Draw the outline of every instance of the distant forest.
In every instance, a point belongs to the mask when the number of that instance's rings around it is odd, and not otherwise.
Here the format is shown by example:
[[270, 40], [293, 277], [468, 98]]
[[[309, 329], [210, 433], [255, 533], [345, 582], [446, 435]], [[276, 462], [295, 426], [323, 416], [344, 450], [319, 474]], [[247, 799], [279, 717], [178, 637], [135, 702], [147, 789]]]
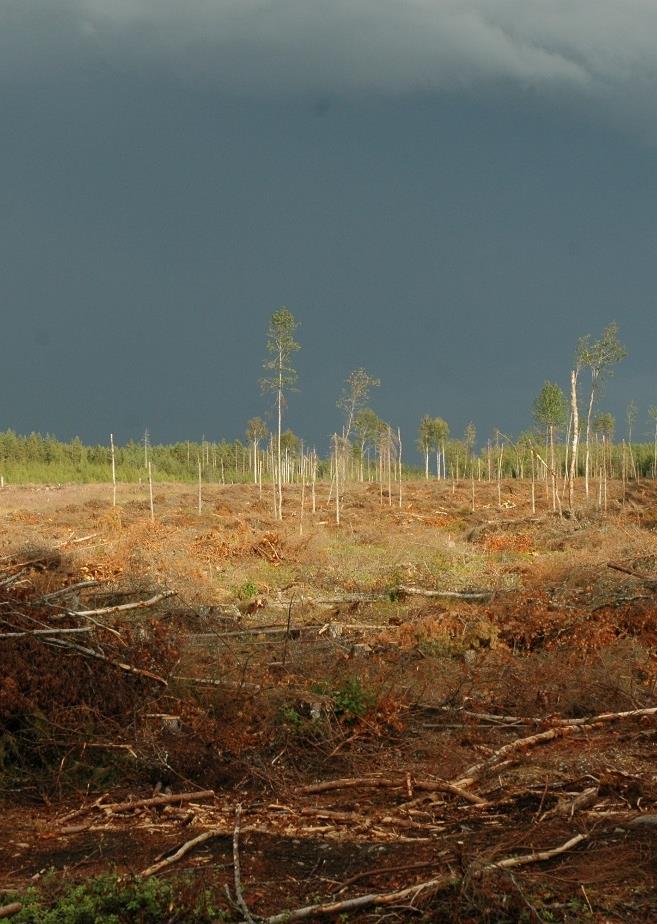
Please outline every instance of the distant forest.
[[[114, 446], [117, 481], [135, 483], [148, 480], [148, 461], [151, 462], [153, 481], [197, 482], [200, 465], [203, 482], [221, 484], [254, 482], [254, 450], [267, 480], [272, 478], [272, 438], [266, 446], [254, 448], [249, 441], [187, 441], [170, 444], [152, 444], [147, 436], [144, 441]], [[478, 450], [472, 443], [473, 427], [460, 439], [445, 437], [441, 443], [430, 442], [427, 425], [428, 418], [423, 418], [416, 440], [417, 449], [426, 455], [426, 465], [404, 465], [404, 479], [493, 480], [531, 477], [533, 447], [536, 480], [545, 480], [545, 435], [529, 431], [514, 441], [498, 431]], [[68, 442], [34, 433], [24, 437], [9, 430], [0, 433], [0, 474], [5, 484], [88, 482], [111, 482], [111, 450], [109, 445], [85, 445], [77, 437]], [[592, 475], [596, 478], [605, 457], [607, 478], [655, 477], [654, 444], [621, 441], [616, 443], [596, 432], [592, 444]], [[350, 445], [349, 476], [352, 480], [379, 481], [381, 462], [386, 462], [388, 447], [375, 438]], [[310, 457], [300, 438], [286, 430], [281, 439], [284, 462], [284, 483], [301, 481], [301, 460]], [[316, 458], [317, 479], [331, 478], [331, 458]], [[555, 461], [562, 474], [566, 460], [566, 444], [558, 441], [555, 445]], [[584, 475], [584, 456], [578, 464], [578, 475]]]
[[[486, 440], [478, 440], [475, 425], [469, 422], [462, 436], [456, 438], [445, 418], [423, 415], [411, 440], [370, 408], [370, 395], [381, 383], [361, 367], [348, 374], [337, 402], [342, 421], [340, 430], [328, 438], [329, 451], [324, 458], [283, 423], [288, 392], [296, 389], [297, 375], [292, 359], [301, 346], [295, 339], [298, 322], [286, 307], [273, 313], [267, 330], [265, 376], [259, 384], [276, 412], [272, 428], [257, 416], [245, 423], [244, 440], [153, 443], [147, 430], [141, 441], [118, 445], [110, 434], [106, 445], [85, 446], [78, 437], [68, 442], [35, 433], [22, 437], [10, 430], [0, 433], [0, 486], [9, 483], [138, 482], [143, 480], [218, 483], [273, 483], [275, 516], [282, 517], [282, 485], [294, 483], [311, 484], [328, 478], [339, 487], [346, 481], [373, 481], [389, 485], [410, 478], [448, 480], [495, 481], [510, 478], [544, 481], [556, 511], [567, 491], [571, 510], [575, 480], [583, 476], [587, 499], [596, 481], [599, 505], [606, 505], [606, 481], [620, 477], [623, 481], [657, 476], [657, 406], [647, 409], [655, 429], [652, 443], [633, 441], [639, 412], [633, 400], [627, 407], [622, 438], [613, 416], [599, 408], [604, 386], [626, 354], [615, 322], [610, 323], [597, 341], [588, 335], [578, 341], [567, 395], [557, 383], [546, 381], [531, 406], [534, 427], [513, 438], [496, 428]], [[409, 446], [420, 454], [422, 466], [409, 464]]]

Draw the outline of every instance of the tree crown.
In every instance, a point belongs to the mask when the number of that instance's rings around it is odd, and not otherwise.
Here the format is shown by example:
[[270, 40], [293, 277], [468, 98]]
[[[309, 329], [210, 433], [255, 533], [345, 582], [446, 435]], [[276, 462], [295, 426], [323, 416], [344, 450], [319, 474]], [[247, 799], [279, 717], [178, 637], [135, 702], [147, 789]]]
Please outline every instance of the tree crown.
[[556, 429], [562, 427], [565, 422], [567, 411], [567, 402], [563, 391], [558, 384], [546, 380], [533, 405], [533, 414], [535, 421], [545, 427], [552, 427]]

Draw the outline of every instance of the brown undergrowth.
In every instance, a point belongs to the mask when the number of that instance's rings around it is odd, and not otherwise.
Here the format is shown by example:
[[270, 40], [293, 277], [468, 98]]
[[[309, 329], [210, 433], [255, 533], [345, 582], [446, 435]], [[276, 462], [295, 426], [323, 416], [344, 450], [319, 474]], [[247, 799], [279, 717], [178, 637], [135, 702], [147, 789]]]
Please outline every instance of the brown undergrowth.
[[[526, 484], [505, 484], [500, 508], [495, 485], [476, 484], [477, 510], [470, 511], [471, 485], [408, 484], [402, 508], [380, 503], [377, 486], [348, 486], [338, 530], [325, 492], [301, 523], [295, 487], [286, 491], [284, 523], [272, 521], [268, 504], [251, 485], [210, 489], [200, 516], [190, 491], [158, 486], [155, 525], [135, 486], [112, 508], [98, 488], [5, 494], [0, 537], [0, 632], [29, 633], [0, 640], [0, 782], [9, 834], [0, 846], [0, 883], [19, 892], [51, 866], [60, 884], [111, 870], [139, 875], [198, 836], [209, 835], [156, 875], [168, 877], [180, 869], [216, 893], [225, 920], [242, 919], [222, 890], [233, 878], [235, 816], [241, 805], [240, 849], [244, 898], [257, 918], [329, 899], [337, 901], [435, 883], [386, 907], [313, 913], [306, 919], [476, 922], [653, 920], [655, 787], [657, 593], [657, 552], [651, 525], [657, 511], [657, 493], [647, 490], [610, 486], [610, 514], [604, 518], [594, 506], [575, 519], [555, 518], [542, 495], [533, 515]], [[434, 593], [488, 592], [483, 598], [403, 596], [399, 584]], [[624, 573], [606, 567], [621, 561]]]

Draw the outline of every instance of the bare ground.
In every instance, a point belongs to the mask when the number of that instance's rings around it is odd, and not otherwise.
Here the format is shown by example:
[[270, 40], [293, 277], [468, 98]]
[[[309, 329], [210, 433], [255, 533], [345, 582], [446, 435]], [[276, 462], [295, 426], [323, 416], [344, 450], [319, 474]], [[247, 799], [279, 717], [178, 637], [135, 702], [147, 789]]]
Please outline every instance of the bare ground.
[[[165, 688], [138, 679], [146, 716], [114, 715], [113, 725], [81, 727], [46, 712], [43, 748], [36, 763], [11, 757], [6, 730], [0, 763], [5, 835], [0, 844], [0, 885], [20, 891], [51, 869], [72, 882], [111, 868], [133, 876], [200, 833], [217, 834], [156, 874], [170, 877], [189, 870], [204, 885], [233, 885], [233, 839], [237, 805], [242, 811], [239, 843], [244, 897], [253, 915], [263, 917], [300, 906], [395, 891], [434, 880], [432, 888], [347, 913], [345, 920], [518, 921], [656, 921], [657, 721], [656, 670], [657, 490], [652, 483], [613, 487], [608, 515], [582, 502], [577, 518], [556, 518], [539, 486], [536, 512], [531, 511], [529, 484], [506, 482], [498, 504], [497, 486], [477, 482], [472, 511], [472, 485], [405, 483], [402, 506], [370, 484], [347, 487], [339, 529], [323, 485], [315, 514], [300, 511], [298, 486], [287, 490], [284, 523], [272, 520], [269, 498], [250, 485], [207, 488], [200, 516], [194, 491], [180, 486], [158, 486], [152, 524], [143, 487], [123, 486], [114, 510], [107, 487], [7, 488], [0, 494], [0, 552], [12, 607], [81, 581], [98, 580], [66, 603], [72, 609], [96, 609], [170, 589], [177, 595], [152, 609], [106, 617], [115, 634], [140, 632], [175, 645]], [[212, 790], [215, 795], [184, 804], [110, 811], [92, 805], [147, 798], [155, 791]], [[415, 596], [407, 589], [489, 595], [480, 600]], [[85, 671], [85, 657], [61, 651], [62, 670]], [[10, 677], [18, 640], [5, 644], [3, 676]], [[536, 853], [565, 845], [583, 836], [559, 854], [543, 860]], [[5, 683], [0, 702], [15, 720]], [[307, 920], [340, 919], [317, 910]], [[226, 904], [226, 914], [239, 921], [242, 914]]]

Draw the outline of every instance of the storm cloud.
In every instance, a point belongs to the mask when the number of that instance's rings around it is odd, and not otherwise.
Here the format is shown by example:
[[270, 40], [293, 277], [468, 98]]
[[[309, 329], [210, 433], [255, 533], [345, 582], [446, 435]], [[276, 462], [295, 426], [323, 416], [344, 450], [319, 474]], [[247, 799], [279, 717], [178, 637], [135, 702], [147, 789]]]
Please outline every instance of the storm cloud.
[[301, 319], [300, 392], [290, 398], [289, 424], [317, 444], [336, 428], [336, 398], [345, 375], [362, 365], [382, 380], [374, 408], [411, 433], [424, 412], [447, 417], [456, 434], [473, 418], [481, 433], [527, 426], [532, 398], [546, 377], [566, 383], [575, 338], [618, 320], [631, 357], [609, 389], [610, 409], [622, 420], [623, 404], [652, 392], [654, 377], [657, 161], [657, 2], [651, 0], [140, 0], [0, 0], [0, 103], [4, 117], [0, 153], [0, 303], [5, 314], [0, 365], [1, 426], [96, 439], [138, 437], [146, 425], [157, 440], [242, 433], [246, 419], [267, 410], [258, 388], [267, 319], [283, 303]]
[[187, 81], [211, 81], [225, 93], [254, 95], [358, 93], [375, 91], [389, 94], [461, 88], [492, 81], [509, 82], [525, 87], [567, 87], [587, 96], [616, 96], [633, 81], [642, 96], [657, 83], [657, 4], [650, 0], [402, 0], [185, 0], [63, 0], [5, 0], [0, 6], [2, 75], [16, 77], [68, 66], [72, 52], [104, 62], [109, 67], [163, 70]]

